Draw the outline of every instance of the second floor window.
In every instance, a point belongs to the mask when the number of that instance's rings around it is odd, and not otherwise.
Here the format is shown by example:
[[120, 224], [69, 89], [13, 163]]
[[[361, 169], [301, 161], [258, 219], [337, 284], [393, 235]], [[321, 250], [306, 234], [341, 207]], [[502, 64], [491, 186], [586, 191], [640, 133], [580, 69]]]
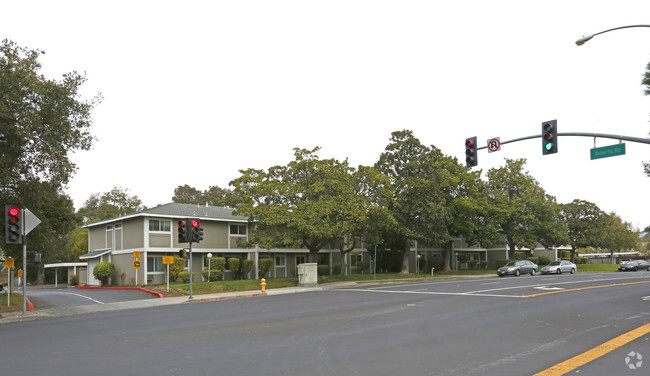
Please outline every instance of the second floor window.
[[171, 230], [171, 225], [170, 221], [164, 220], [149, 220], [149, 231], [162, 232], [170, 232]]
[[239, 224], [231, 224], [230, 227], [230, 235], [246, 235], [247, 233], [247, 225]]

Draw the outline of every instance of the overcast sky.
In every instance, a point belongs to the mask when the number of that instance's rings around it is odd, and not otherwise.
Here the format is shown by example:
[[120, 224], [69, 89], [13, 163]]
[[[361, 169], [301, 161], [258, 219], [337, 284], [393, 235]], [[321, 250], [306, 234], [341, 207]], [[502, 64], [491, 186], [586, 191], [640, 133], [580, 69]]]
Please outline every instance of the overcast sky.
[[[650, 28], [632, 28], [601, 34], [579, 48], [574, 42], [578, 37], [625, 25], [650, 24], [650, 0], [441, 1], [307, 1], [37, 1], [3, 1], [0, 34], [26, 48], [44, 50], [42, 73], [53, 80], [72, 70], [88, 74], [82, 95], [89, 99], [100, 91], [105, 99], [94, 111], [94, 149], [72, 156], [79, 169], [66, 190], [78, 209], [92, 193], [106, 192], [115, 187], [125, 188], [149, 207], [170, 202], [176, 186], [187, 184], [203, 191], [213, 184], [224, 188], [244, 169], [284, 165], [293, 159], [293, 148], [321, 147], [320, 158], [348, 159], [353, 166], [374, 164], [395, 130], [410, 129], [426, 145], [433, 145], [464, 163], [464, 139], [476, 135], [481, 147], [493, 136], [505, 141], [541, 133], [541, 122], [557, 118], [559, 131], [615, 134], [646, 138], [650, 129], [650, 96], [643, 96], [642, 76], [650, 59]], [[527, 158], [527, 169], [560, 203], [584, 198], [642, 228], [650, 224], [650, 178], [643, 174], [642, 161], [650, 161], [650, 144], [626, 142], [626, 155], [591, 161], [590, 148], [616, 144], [618, 140], [586, 137], [559, 137], [558, 154], [542, 156], [540, 138], [505, 145], [497, 152], [478, 151], [479, 170], [503, 166], [505, 158]]]

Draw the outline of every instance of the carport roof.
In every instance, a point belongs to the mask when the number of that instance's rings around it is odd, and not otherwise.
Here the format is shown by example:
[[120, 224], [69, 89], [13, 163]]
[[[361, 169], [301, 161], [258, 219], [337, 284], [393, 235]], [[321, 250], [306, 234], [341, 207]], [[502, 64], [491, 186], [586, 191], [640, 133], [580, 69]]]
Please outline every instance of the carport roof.
[[113, 250], [109, 249], [105, 249], [101, 250], [98, 250], [90, 252], [79, 257], [81, 259], [91, 259], [96, 258], [111, 252]]

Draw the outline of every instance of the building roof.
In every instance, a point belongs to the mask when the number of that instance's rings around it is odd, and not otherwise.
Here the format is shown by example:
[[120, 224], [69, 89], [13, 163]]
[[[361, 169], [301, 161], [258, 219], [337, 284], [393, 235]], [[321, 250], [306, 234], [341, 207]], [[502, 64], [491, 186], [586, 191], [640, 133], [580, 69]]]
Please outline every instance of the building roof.
[[80, 256], [79, 259], [91, 259], [96, 258], [111, 252], [113, 250], [109, 249], [102, 249], [94, 251], [93, 251], [86, 254]]
[[233, 215], [234, 208], [211, 206], [204, 206], [192, 204], [168, 203], [126, 215], [85, 225], [86, 228], [105, 224], [131, 218], [140, 217], [187, 218], [195, 218], [201, 220], [240, 222], [248, 222], [247, 217]]

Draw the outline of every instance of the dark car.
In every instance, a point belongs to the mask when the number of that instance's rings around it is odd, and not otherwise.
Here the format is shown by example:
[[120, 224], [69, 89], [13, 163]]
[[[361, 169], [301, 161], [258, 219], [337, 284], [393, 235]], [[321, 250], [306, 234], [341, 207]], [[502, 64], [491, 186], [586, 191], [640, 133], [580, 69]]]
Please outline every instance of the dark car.
[[640, 269], [644, 269], [650, 271], [650, 263], [644, 260], [634, 260], [627, 263], [620, 265], [618, 269], [620, 271], [637, 271]]
[[510, 274], [517, 276], [524, 274], [529, 273], [533, 276], [537, 273], [538, 265], [528, 260], [522, 260], [518, 261], [510, 261], [504, 266], [498, 269], [497, 274], [501, 277]]

